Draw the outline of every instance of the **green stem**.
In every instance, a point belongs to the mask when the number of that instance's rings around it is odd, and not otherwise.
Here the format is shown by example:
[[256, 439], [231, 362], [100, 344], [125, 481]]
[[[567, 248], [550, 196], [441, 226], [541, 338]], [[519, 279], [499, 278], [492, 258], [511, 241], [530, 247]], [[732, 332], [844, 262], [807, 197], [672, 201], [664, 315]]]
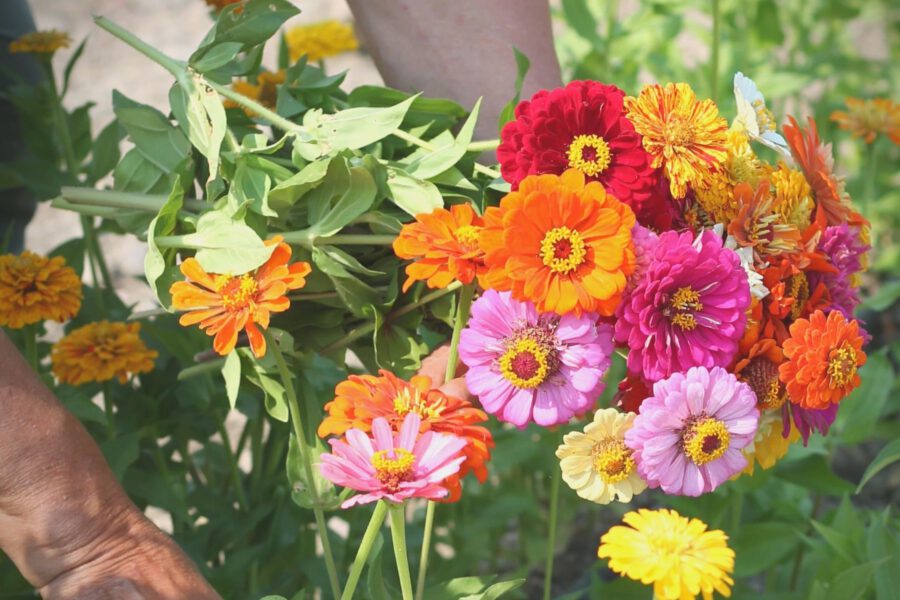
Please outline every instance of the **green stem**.
[[[794, 592], [799, 582], [801, 568], [806, 549], [806, 544], [801, 542], [799, 545], [795, 554], [790, 580], [789, 585], [789, 591]], [[813, 502], [813, 506], [809, 523], [806, 528], [805, 537], [811, 536], [814, 528], [811, 522], [816, 519], [822, 502], [822, 495], [815, 494]]]
[[352, 599], [359, 579], [380, 528], [383, 526], [388, 508], [386, 501], [380, 500], [376, 505], [367, 527], [353, 563], [350, 572], [341, 600], [348, 600]]
[[105, 261], [101, 247], [94, 226], [93, 217], [82, 215], [81, 218], [85, 239], [85, 244], [89, 253], [93, 259], [101, 278], [100, 282], [95, 279], [95, 285], [102, 285], [104, 289], [112, 291], [114, 290], [111, 276]]
[[[398, 129], [391, 134], [411, 144], [433, 152], [437, 150], [434, 145], [416, 136], [401, 129]], [[475, 162], [474, 165], [474, 170], [491, 178], [496, 179], [501, 177], [500, 172]]]
[[182, 381], [200, 375], [221, 370], [225, 362], [225, 358], [221, 358], [191, 366], [182, 370], [178, 373], [177, 380]]
[[223, 443], [224, 450], [229, 467], [233, 485], [234, 485], [239, 507], [242, 511], [247, 511], [249, 506], [247, 500], [243, 487], [236, 457], [231, 447], [231, 441], [224, 424], [224, 419], [217, 419], [217, 428]]
[[133, 34], [107, 18], [100, 16], [94, 18], [96, 24], [167, 70], [176, 77], [182, 77], [186, 68], [186, 64], [176, 60], [166, 55], [137, 37]]
[[25, 352], [25, 356], [28, 363], [35, 372], [35, 373], [39, 373], [39, 366], [37, 342], [38, 324], [30, 324], [24, 328], [23, 332], [24, 336]]
[[296, 437], [313, 503], [313, 510], [329, 576], [333, 598], [339, 598], [341, 594], [334, 560], [328, 535], [327, 524], [322, 510], [311, 460], [306, 442], [301, 413], [293, 380], [280, 347], [270, 331], [265, 329], [264, 333], [268, 349], [274, 357], [287, 397], [293, 430]]
[[497, 149], [500, 143], [500, 139], [490, 139], [492, 140], [476, 141], [471, 142], [467, 147], [467, 152], [481, 152], [486, 151], [493, 150]]
[[547, 550], [543, 594], [543, 600], [550, 600], [551, 596], [552, 580], [555, 552], [555, 545], [558, 514], [559, 495], [561, 472], [559, 469], [554, 469], [555, 473], [552, 480], [551, 489], [549, 523], [549, 527], [547, 543]]
[[427, 504], [422, 547], [420, 556], [419, 569], [417, 577], [416, 595], [415, 596], [416, 600], [423, 600], [425, 588], [427, 571], [429, 559], [431, 542], [436, 508], [436, 502], [429, 500]]
[[[282, 234], [286, 243], [305, 246], [322, 245], [391, 245], [397, 236], [390, 235], [354, 234], [341, 234], [325, 237], [310, 237], [307, 231], [295, 231]], [[202, 249], [203, 246], [194, 241], [195, 234], [163, 236], [155, 238], [156, 245], [161, 248], [175, 248]]]
[[719, 0], [711, 0], [712, 16], [712, 33], [710, 74], [711, 92], [711, 98], [715, 103], [718, 99], [718, 83], [719, 57], [721, 30], [721, 17], [720, 4]]
[[[416, 302], [406, 305], [389, 314], [389, 318], [395, 319], [414, 311], [424, 305], [440, 298], [454, 291], [459, 288], [461, 284], [454, 282], [445, 288], [434, 291], [424, 295]], [[349, 332], [343, 337], [329, 345], [320, 351], [320, 354], [328, 354], [345, 347], [356, 340], [374, 331], [375, 327], [374, 321], [355, 328]]]
[[[72, 204], [114, 208], [122, 208], [153, 213], [158, 213], [167, 200], [167, 196], [110, 190], [100, 190], [86, 187], [64, 186], [60, 192], [60, 198]], [[202, 212], [211, 206], [201, 200], [189, 198], [183, 201], [183, 206], [190, 211]]]
[[405, 527], [404, 504], [393, 504], [389, 507], [393, 546], [398, 573], [400, 581], [403, 600], [413, 600], [413, 594], [406, 543]]
[[91, 217], [113, 218], [121, 214], [121, 211], [113, 208], [75, 204], [69, 202], [64, 198], [60, 196], [50, 200], [50, 205], [54, 208], [74, 212]]
[[114, 407], [112, 385], [110, 380], [103, 383], [103, 393], [104, 405], [107, 422], [107, 427], [108, 439], [111, 441], [115, 439], [116, 435], [116, 430], [114, 414]]

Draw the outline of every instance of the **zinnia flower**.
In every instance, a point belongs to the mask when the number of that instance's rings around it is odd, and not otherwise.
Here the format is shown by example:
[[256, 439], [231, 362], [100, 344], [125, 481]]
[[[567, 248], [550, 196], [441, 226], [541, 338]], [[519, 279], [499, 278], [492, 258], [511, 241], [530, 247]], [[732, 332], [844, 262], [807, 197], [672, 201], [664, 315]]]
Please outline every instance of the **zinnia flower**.
[[810, 224], [810, 217], [814, 203], [812, 199], [812, 191], [803, 173], [780, 162], [777, 168], [771, 171], [768, 176], [773, 189], [772, 210], [779, 215], [781, 222], [792, 225], [799, 230], [805, 230]]
[[753, 441], [759, 419], [756, 398], [749, 386], [721, 367], [709, 370], [704, 367], [693, 367], [685, 373], [677, 373], [654, 384], [653, 395], [641, 404], [639, 415], [625, 435], [625, 444], [633, 450], [640, 474], [651, 488], [661, 487], [666, 494], [696, 496], [710, 492], [747, 465], [741, 450]]
[[498, 207], [488, 208], [485, 214], [485, 227], [479, 239], [488, 269], [482, 281], [483, 286], [499, 290], [510, 290], [517, 300], [533, 302], [541, 312], [570, 313], [596, 312], [606, 316], [613, 315], [626, 285], [626, 279], [634, 270], [635, 260], [631, 231], [635, 223], [634, 213], [628, 207], [609, 195], [598, 181], [585, 184], [585, 176], [579, 171], [570, 168], [561, 176], [551, 175], [529, 176], [522, 181], [518, 190], [505, 196]]
[[848, 131], [855, 137], [863, 138], [867, 144], [872, 144], [878, 134], [886, 135], [895, 145], [900, 145], [900, 105], [889, 99], [881, 98], [866, 100], [855, 98], [846, 98], [847, 111], [834, 111], [831, 115], [831, 120], [837, 123], [839, 127]]
[[852, 211], [850, 198], [845, 189], [845, 182], [834, 174], [834, 161], [830, 144], [823, 144], [819, 137], [815, 121], [809, 116], [807, 130], [802, 130], [793, 117], [789, 117], [789, 123], [783, 127], [794, 159], [801, 168], [812, 190], [817, 209], [817, 216], [828, 225], [838, 225], [847, 221]]
[[839, 311], [848, 319], [853, 318], [853, 312], [860, 301], [858, 290], [853, 284], [854, 275], [862, 271], [866, 253], [870, 250], [870, 246], [861, 242], [859, 230], [844, 223], [839, 225], [825, 228], [818, 245], [817, 249], [828, 257], [830, 263], [837, 271], [836, 273], [824, 272], [811, 272], [809, 276], [809, 285], [814, 288], [821, 281], [828, 290], [831, 300], [830, 308]]
[[104, 320], [83, 326], [69, 333], [53, 346], [51, 352], [52, 371], [61, 382], [76, 385], [92, 382], [103, 382], [116, 378], [124, 385], [133, 374], [152, 371], [157, 352], [148, 348], [139, 336], [140, 326], [138, 322], [123, 323]]
[[651, 382], [694, 366], [728, 366], [734, 357], [747, 320], [746, 311], [751, 301], [748, 280], [737, 255], [723, 246], [721, 238], [711, 231], [704, 231], [695, 240], [690, 232], [680, 234], [669, 231], [661, 235], [652, 261], [643, 279], [620, 307], [615, 325], [616, 339], [629, 345], [628, 368], [633, 373], [640, 373]]
[[291, 62], [295, 62], [304, 54], [309, 62], [317, 62], [323, 59], [346, 52], [355, 50], [360, 46], [351, 25], [335, 20], [327, 20], [316, 23], [291, 28], [284, 34]]
[[839, 408], [839, 404], [831, 404], [828, 408], [820, 410], [810, 409], [805, 409], [792, 402], [786, 402], [782, 407], [782, 437], [788, 437], [793, 429], [797, 429], [802, 437], [804, 446], [806, 446], [812, 433], [817, 432], [823, 435], [827, 435], [836, 417]]
[[562, 478], [580, 497], [599, 504], [608, 504], [614, 500], [625, 503], [630, 502], [633, 496], [643, 491], [647, 486], [639, 477], [631, 450], [624, 445], [624, 435], [636, 416], [632, 413], [623, 413], [611, 408], [597, 410], [592, 421], [580, 432], [576, 431], [566, 434], [556, 453], [562, 472]]
[[670, 183], [671, 192], [676, 199], [684, 198], [689, 186], [702, 189], [710, 184], [713, 174], [719, 171], [726, 156], [725, 146], [726, 142], [727, 122], [719, 116], [715, 103], [709, 99], [698, 101], [692, 88], [686, 83], [670, 83], [663, 87], [657, 84], [645, 85], [638, 97], [626, 97], [625, 102], [626, 113], [643, 139], [643, 145], [652, 158], [652, 168], [662, 167]]
[[705, 600], [711, 600], [714, 591], [726, 597], [730, 597], [735, 554], [726, 544], [728, 537], [720, 530], [707, 530], [707, 525], [698, 519], [688, 519], [669, 509], [650, 510], [641, 509], [624, 514], [623, 521], [627, 526], [614, 526], [602, 537], [598, 552], [599, 558], [608, 558], [611, 570], [647, 585], [653, 584], [654, 597], [660, 600], [691, 600], [702, 594]]
[[773, 210], [773, 200], [769, 193], [769, 181], [763, 180], [755, 191], [747, 184], [738, 184], [734, 189], [734, 198], [738, 208], [738, 213], [728, 225], [728, 232], [740, 246], [752, 248], [757, 255], [778, 254], [791, 253], [797, 249], [801, 238], [801, 233], [795, 226], [781, 221], [781, 216]]
[[9, 48], [10, 53], [30, 53], [46, 55], [51, 55], [60, 49], [69, 47], [71, 43], [71, 38], [67, 33], [54, 30], [37, 31], [26, 33], [10, 43]]
[[515, 111], [515, 119], [504, 126], [497, 154], [503, 176], [515, 190], [525, 176], [537, 174], [562, 174], [568, 167], [581, 171], [589, 181], [600, 181], [609, 194], [632, 207], [635, 213], [650, 196], [656, 181], [640, 137], [623, 112], [624, 92], [615, 86], [592, 81], [573, 81], [563, 88], [539, 91], [529, 100], [520, 102]]
[[460, 454], [467, 441], [457, 436], [428, 431], [420, 435], [420, 416], [411, 411], [405, 417], [399, 433], [395, 436], [387, 420], [380, 417], [373, 420], [371, 438], [364, 432], [355, 428], [347, 430], [345, 440], [335, 439], [329, 440], [332, 450], [332, 454], [322, 453], [320, 468], [322, 475], [334, 483], [364, 493], [351, 497], [342, 504], [343, 509], [384, 499], [399, 504], [412, 497], [437, 500], [447, 496], [448, 491], [441, 483], [458, 471], [464, 457]]
[[775, 410], [781, 408], [787, 398], [786, 389], [779, 376], [779, 366], [784, 362], [784, 355], [774, 340], [769, 338], [762, 338], [753, 343], [745, 354], [736, 363], [733, 370], [738, 379], [748, 384], [754, 393], [760, 410]]
[[744, 449], [744, 454], [747, 459], [747, 465], [744, 470], [735, 477], [736, 478], [743, 474], [753, 475], [757, 462], [763, 470], [770, 469], [782, 458], [787, 454], [791, 444], [800, 438], [800, 433], [796, 427], [791, 427], [786, 436], [782, 433], [782, 420], [780, 412], [765, 411], [761, 413], [760, 422], [753, 442]]
[[174, 309], [190, 311], [180, 317], [179, 323], [184, 326], [198, 324], [208, 335], [215, 336], [213, 347], [221, 356], [230, 353], [235, 347], [239, 331], [243, 329], [246, 333], [255, 357], [260, 358], [266, 353], [266, 340], [257, 326], [268, 329], [271, 314], [286, 311], [291, 304], [286, 295], [288, 291], [302, 288], [305, 284], [305, 276], [311, 272], [311, 266], [305, 262], [288, 263], [292, 252], [290, 247], [278, 236], [264, 243], [277, 246], [269, 259], [253, 272], [239, 275], [207, 273], [193, 257], [186, 259], [179, 268], [188, 281], [174, 283], [170, 289]]
[[18, 329], [45, 320], [62, 322], [75, 316], [81, 307], [82, 293], [81, 280], [72, 268], [68, 267], [62, 257], [47, 258], [25, 250], [21, 255], [0, 255], [0, 326], [12, 329]]
[[465, 440], [464, 461], [459, 470], [441, 484], [450, 491], [448, 501], [457, 501], [461, 495], [460, 480], [471, 471], [481, 483], [487, 479], [487, 466], [494, 443], [491, 433], [480, 424], [487, 421], [487, 415], [466, 400], [446, 395], [433, 387], [429, 376], [417, 375], [407, 382], [382, 369], [377, 377], [370, 375], [353, 375], [336, 386], [334, 399], [324, 406], [328, 415], [319, 425], [317, 433], [322, 438], [332, 435], [343, 436], [351, 427], [369, 433], [375, 418], [385, 418], [395, 432], [399, 431], [406, 416], [413, 412], [421, 418], [421, 430], [455, 434]]
[[788, 155], [788, 148], [784, 138], [776, 132], [776, 122], [773, 114], [766, 106], [764, 97], [753, 80], [745, 76], [740, 71], [734, 74], [733, 85], [737, 111], [735, 122], [739, 129], [747, 132], [750, 137], [783, 154]]
[[574, 415], [581, 415], [591, 409], [604, 386], [602, 378], [611, 361], [613, 349], [611, 327], [598, 323], [595, 314], [557, 316], [552, 314], [540, 314], [531, 303], [517, 301], [507, 292], [488, 290], [473, 304], [471, 317], [460, 338], [459, 357], [468, 367], [465, 377], [469, 391], [478, 397], [485, 411], [522, 429], [531, 421], [544, 427], [567, 422]]
[[787, 360], [779, 366], [781, 380], [785, 383], [790, 401], [805, 409], [823, 410], [838, 403], [860, 384], [858, 368], [865, 364], [867, 357], [862, 349], [863, 341], [857, 321], [853, 320], [848, 321], [839, 311], [832, 311], [826, 316], [821, 310], [817, 310], [807, 319], [798, 319], [790, 327], [790, 338], [783, 343], [783, 351]]
[[482, 252], [478, 245], [478, 238], [483, 226], [483, 221], [468, 202], [451, 206], [449, 210], [439, 208], [430, 213], [416, 215], [416, 220], [403, 226], [400, 233], [393, 243], [394, 252], [400, 259], [414, 259], [406, 268], [407, 277], [402, 290], [407, 291], [415, 281], [425, 281], [429, 288], [444, 288], [455, 280], [465, 284], [471, 284], [476, 276], [481, 276], [485, 270]]

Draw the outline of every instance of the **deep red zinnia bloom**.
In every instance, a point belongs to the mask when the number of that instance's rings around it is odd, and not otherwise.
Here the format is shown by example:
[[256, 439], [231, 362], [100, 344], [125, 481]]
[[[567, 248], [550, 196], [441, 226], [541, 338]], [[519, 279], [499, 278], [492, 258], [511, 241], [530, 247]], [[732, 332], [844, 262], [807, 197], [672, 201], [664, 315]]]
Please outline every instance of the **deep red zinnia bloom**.
[[515, 119], [506, 124], [501, 133], [501, 143], [497, 151], [503, 177], [515, 190], [522, 179], [531, 174], [562, 174], [567, 168], [579, 169], [589, 181], [599, 181], [611, 195], [630, 206], [637, 213], [641, 205], [650, 198], [656, 179], [647, 153], [643, 148], [641, 138], [624, 114], [623, 106], [624, 92], [615, 86], [592, 81], [575, 81], [562, 88], [538, 91], [530, 100], [520, 102], [515, 111]]

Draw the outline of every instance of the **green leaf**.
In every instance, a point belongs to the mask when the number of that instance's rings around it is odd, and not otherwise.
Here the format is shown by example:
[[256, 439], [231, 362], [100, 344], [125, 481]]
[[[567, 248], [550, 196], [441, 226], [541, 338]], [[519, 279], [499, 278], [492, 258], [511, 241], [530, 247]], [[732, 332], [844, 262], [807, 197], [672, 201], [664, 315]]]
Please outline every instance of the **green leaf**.
[[894, 383], [894, 373], [892, 365], [887, 356], [887, 349], [883, 348], [877, 352], [870, 354], [866, 364], [858, 371], [863, 383], [841, 403], [841, 410], [835, 427], [842, 441], [848, 444], [861, 443], [871, 438], [873, 428], [880, 420]]
[[396, 322], [387, 321], [378, 310], [374, 311], [376, 328], [374, 334], [374, 343], [375, 359], [379, 367], [389, 370], [401, 377], [405, 377], [414, 374], [421, 365], [421, 357], [428, 353], [428, 345], [420, 341], [418, 336]]
[[71, 75], [74, 68], [84, 51], [87, 41], [85, 37], [68, 60], [64, 69], [63, 82], [60, 98], [64, 98], [68, 90]]
[[327, 115], [318, 109], [308, 111], [304, 116], [303, 125], [312, 136], [320, 156], [329, 154], [335, 150], [361, 148], [384, 138], [398, 129], [416, 96], [414, 96], [389, 108], [352, 108], [341, 111], [333, 115]]
[[861, 308], [876, 311], [883, 311], [890, 307], [900, 299], [900, 278], [883, 283], [880, 287], [873, 295], [865, 299], [861, 304]]
[[133, 148], [124, 155], [115, 168], [113, 174], [115, 190], [130, 191], [144, 193], [157, 193], [164, 192], [168, 187], [167, 173], [156, 165], [147, 160], [137, 148]]
[[853, 487], [851, 483], [835, 474], [829, 466], [824, 455], [811, 455], [795, 461], [779, 463], [776, 468], [776, 475], [780, 478], [815, 492], [831, 495], [839, 496], [853, 491]]
[[883, 512], [873, 514], [872, 520], [867, 529], [868, 536], [866, 546], [869, 560], [879, 560], [885, 557], [890, 557], [888, 562], [878, 568], [874, 575], [874, 581], [877, 598], [890, 598], [892, 593], [900, 589], [900, 537], [895, 526], [891, 525], [890, 508], [886, 508]]
[[842, 532], [838, 531], [833, 528], [811, 519], [810, 523], [834, 551], [849, 562], [852, 563], [856, 562], [847, 549], [850, 545], [850, 538]]
[[205, 73], [216, 70], [230, 62], [241, 51], [243, 44], [239, 42], [225, 42], [214, 45], [200, 48], [189, 58], [189, 65], [196, 71], [200, 73]]
[[505, 124], [514, 119], [515, 115], [514, 111], [520, 100], [524, 79], [530, 67], [530, 62], [527, 56], [517, 48], [513, 47], [517, 68], [517, 73], [515, 85], [515, 93], [512, 99], [505, 105], [500, 114], [498, 122], [498, 130], [502, 130]]
[[248, 208], [258, 214], [269, 217], [275, 217], [279, 215], [268, 205], [268, 197], [271, 184], [270, 178], [264, 171], [252, 168], [246, 159], [242, 157], [237, 160], [234, 174], [228, 194], [228, 204], [231, 215], [234, 219]]
[[428, 179], [443, 173], [454, 166], [465, 154], [468, 146], [472, 139], [481, 104], [481, 98], [479, 98], [466, 121], [455, 138], [450, 134], [448, 142], [441, 144], [432, 151], [408, 164], [405, 169], [409, 175], [422, 179]]
[[311, 198], [310, 203], [311, 221], [313, 217], [313, 210], [322, 216], [310, 224], [309, 233], [312, 237], [325, 237], [335, 234], [369, 209], [375, 201], [377, 187], [371, 174], [365, 167], [350, 167], [348, 187], [337, 201], [332, 204], [315, 206]]
[[562, 0], [562, 5], [563, 13], [568, 24], [574, 31], [586, 41], [596, 48], [600, 48], [604, 46], [604, 42], [598, 34], [598, 24], [594, 16], [588, 6], [586, 0]]
[[182, 130], [201, 154], [207, 158], [209, 165], [209, 179], [215, 179], [218, 173], [220, 158], [220, 148], [226, 134], [227, 126], [225, 111], [219, 95], [199, 78], [195, 76], [193, 80], [187, 82], [183, 85], [177, 83], [170, 88], [169, 99], [172, 110]]
[[477, 576], [459, 577], [428, 587], [425, 592], [425, 597], [431, 600], [457, 600], [463, 597], [469, 597], [482, 591], [497, 578], [493, 575], [479, 577]]
[[[169, 235], [175, 230], [178, 213], [182, 207], [184, 195], [180, 175], [176, 180], [171, 192], [159, 212], [150, 223], [147, 232], [147, 251], [144, 261], [144, 271], [145, 277], [155, 296], [163, 307], [169, 310], [171, 303], [171, 297], [169, 293], [169, 287], [177, 275], [165, 277], [168, 268], [174, 266], [175, 253], [171, 251], [165, 253], [157, 246], [156, 237]], [[174, 269], [169, 271], [170, 275]]]
[[481, 593], [464, 597], [462, 600], [495, 600], [507, 593], [515, 590], [519, 588], [525, 583], [526, 579], [522, 578], [501, 582], [495, 583]]
[[102, 129], [93, 142], [91, 153], [93, 158], [87, 168], [88, 177], [90, 182], [95, 183], [111, 172], [119, 161], [120, 157], [119, 143], [122, 137], [121, 129], [115, 119]]
[[213, 273], [228, 273], [234, 275], [240, 275], [261, 266], [271, 255], [275, 248], [274, 244], [267, 247], [254, 230], [242, 222], [233, 220], [222, 212], [213, 211], [203, 214], [198, 220], [196, 233], [184, 236], [184, 242], [188, 247], [197, 248], [196, 258], [205, 271]]
[[832, 580], [827, 591], [827, 600], [858, 600], [864, 596], [871, 582], [872, 577], [878, 567], [887, 560], [887, 556], [879, 560], [865, 563], [851, 567], [836, 575]]
[[443, 207], [443, 199], [437, 188], [433, 183], [410, 176], [400, 169], [389, 168], [387, 184], [395, 204], [409, 214], [414, 216], [423, 213], [429, 213], [438, 208]]
[[343, 250], [335, 246], [320, 245], [312, 247], [312, 254], [317, 256], [317, 264], [327, 264], [327, 271], [323, 268], [326, 273], [344, 277], [349, 275], [352, 272], [372, 276], [384, 275], [383, 272], [370, 269], [361, 264], [356, 258]]
[[226, 394], [231, 408], [234, 409], [238, 395], [241, 377], [241, 363], [240, 358], [236, 350], [232, 350], [225, 358], [225, 362], [222, 368], [222, 373], [225, 384]]
[[868, 482], [880, 472], [887, 467], [900, 459], [900, 439], [895, 439], [882, 448], [875, 458], [866, 469], [856, 489], [857, 495]]
[[101, 444], [101, 449], [108, 463], [111, 470], [118, 480], [121, 480], [126, 469], [138, 459], [139, 453], [139, 432], [130, 432], [116, 437]]
[[777, 563], [789, 554], [793, 552], [799, 542], [797, 534], [789, 525], [779, 522], [762, 522], [743, 525], [734, 535], [730, 543], [736, 554], [735, 577], [743, 577], [759, 573]]
[[[286, 466], [288, 482], [290, 483], [292, 500], [299, 506], [309, 509], [314, 508], [314, 501], [311, 491], [312, 487], [308, 479], [296, 436], [292, 432], [290, 435]], [[312, 463], [313, 480], [322, 508], [328, 510], [335, 510], [340, 507], [341, 500], [335, 492], [334, 484], [322, 475], [319, 468], [320, 456], [326, 451], [317, 437], [313, 445], [307, 444], [306, 449]]]
[[132, 101], [114, 89], [113, 94], [113, 108], [119, 123], [123, 126], [132, 142], [145, 159], [166, 173], [174, 172], [190, 151], [190, 142], [178, 128], [174, 127], [164, 115], [154, 108]]
[[299, 10], [286, 0], [249, 0], [251, 1], [226, 7], [220, 14], [214, 29], [213, 44], [220, 44], [226, 42], [237, 42], [245, 46], [254, 46], [262, 43], [274, 35], [286, 20], [298, 14]]
[[367, 559], [367, 590], [372, 600], [395, 600], [396, 596], [392, 595], [389, 591], [383, 575], [383, 554], [384, 543], [382, 534], [379, 533]]
[[299, 172], [272, 188], [269, 195], [269, 205], [276, 210], [282, 210], [291, 206], [307, 192], [321, 184], [328, 171], [331, 158], [315, 161], [307, 165]]

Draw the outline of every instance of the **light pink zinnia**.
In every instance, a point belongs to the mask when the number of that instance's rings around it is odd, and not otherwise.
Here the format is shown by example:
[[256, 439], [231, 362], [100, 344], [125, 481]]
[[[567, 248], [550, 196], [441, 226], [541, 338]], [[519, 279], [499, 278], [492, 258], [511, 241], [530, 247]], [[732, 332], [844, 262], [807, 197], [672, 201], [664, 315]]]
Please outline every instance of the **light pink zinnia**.
[[419, 436], [421, 418], [415, 411], [407, 413], [396, 438], [387, 420], [382, 417], [374, 419], [372, 426], [372, 438], [359, 429], [349, 429], [344, 436], [346, 441], [331, 439], [332, 454], [321, 454], [321, 474], [337, 485], [364, 492], [344, 501], [342, 509], [383, 499], [400, 504], [411, 496], [435, 500], [448, 496], [448, 490], [441, 484], [449, 476], [457, 473], [465, 457], [461, 452], [467, 443], [464, 438], [454, 435], [428, 431]]
[[583, 414], [591, 409], [604, 388], [603, 375], [609, 366], [613, 347], [611, 326], [598, 322], [597, 315], [587, 313], [580, 316], [548, 314], [539, 314], [533, 303], [514, 300], [510, 293], [488, 290], [472, 305], [472, 315], [461, 335], [459, 349], [460, 358], [468, 367], [466, 380], [469, 391], [478, 396], [484, 409], [498, 418], [523, 428], [531, 421], [544, 427], [567, 422], [572, 416]]
[[639, 473], [651, 488], [660, 487], [667, 494], [697, 496], [714, 490], [723, 482], [746, 467], [747, 462], [741, 450], [753, 441], [759, 420], [756, 398], [750, 387], [722, 368], [693, 367], [685, 373], [676, 373], [653, 384], [653, 396], [644, 401], [631, 429], [625, 433], [625, 444], [633, 451]]

